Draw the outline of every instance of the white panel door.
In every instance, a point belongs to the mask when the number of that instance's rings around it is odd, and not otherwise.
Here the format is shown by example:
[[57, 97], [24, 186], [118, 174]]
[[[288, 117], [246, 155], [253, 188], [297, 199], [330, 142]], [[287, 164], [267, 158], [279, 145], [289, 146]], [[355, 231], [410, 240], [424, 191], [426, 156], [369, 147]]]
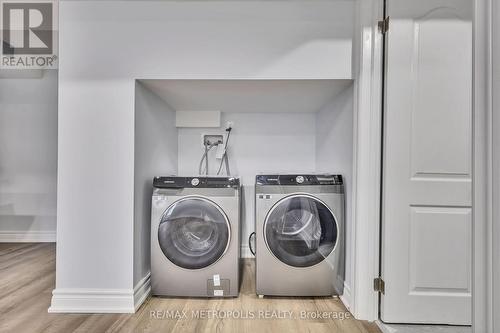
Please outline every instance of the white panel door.
[[471, 325], [471, 178], [472, 80], [472, 2], [468, 0], [388, 0], [387, 9], [390, 20], [386, 49], [387, 61], [384, 153], [382, 247], [382, 276], [385, 281], [385, 293], [381, 299], [381, 320], [390, 323], [423, 323]]

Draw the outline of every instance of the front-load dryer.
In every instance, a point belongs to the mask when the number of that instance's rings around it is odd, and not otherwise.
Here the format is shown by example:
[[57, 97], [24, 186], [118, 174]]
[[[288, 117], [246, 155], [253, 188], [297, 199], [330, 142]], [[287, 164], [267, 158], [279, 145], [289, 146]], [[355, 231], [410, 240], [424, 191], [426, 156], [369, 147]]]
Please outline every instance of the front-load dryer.
[[343, 294], [344, 276], [344, 191], [342, 175], [314, 175], [302, 174], [300, 175], [257, 175], [255, 189], [256, 201], [255, 205], [256, 215], [256, 293], [260, 296], [268, 295], [281, 296], [322, 296]]
[[151, 230], [151, 274], [152, 294], [164, 296], [215, 297], [233, 297], [238, 295], [239, 287], [239, 230], [240, 208], [240, 182], [238, 178], [226, 177], [155, 177], [153, 183]]

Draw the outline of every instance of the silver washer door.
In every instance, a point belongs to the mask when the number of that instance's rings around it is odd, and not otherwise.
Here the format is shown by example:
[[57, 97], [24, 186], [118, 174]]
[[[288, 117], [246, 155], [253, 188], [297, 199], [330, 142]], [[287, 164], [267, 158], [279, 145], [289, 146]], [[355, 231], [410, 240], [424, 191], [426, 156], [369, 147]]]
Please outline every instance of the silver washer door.
[[282, 262], [288, 265], [296, 267], [307, 267], [312, 266], [321, 262], [334, 250], [338, 237], [338, 228], [336, 220], [331, 210], [322, 202], [318, 199], [308, 195], [297, 194], [282, 199], [273, 206], [267, 216], [264, 225], [264, 232], [266, 244], [275, 257]]
[[200, 269], [211, 265], [221, 258], [224, 254], [229, 244], [230, 238], [230, 225], [227, 217], [221, 209], [213, 202], [207, 199], [200, 197], [188, 197], [177, 201], [168, 207], [161, 219], [158, 231], [158, 239], [160, 247], [165, 256], [173, 263], [178, 266], [188, 269]]

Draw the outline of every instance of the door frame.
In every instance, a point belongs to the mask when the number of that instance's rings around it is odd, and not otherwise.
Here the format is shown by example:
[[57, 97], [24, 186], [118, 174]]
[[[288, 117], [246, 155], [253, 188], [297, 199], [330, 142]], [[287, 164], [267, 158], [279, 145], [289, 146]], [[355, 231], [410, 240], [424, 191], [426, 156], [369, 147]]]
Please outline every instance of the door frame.
[[[500, 30], [500, 5], [497, 1], [492, 3], [491, 13], [492, 13], [490, 28], [492, 33], [492, 44], [491, 57], [492, 61], [490, 73], [492, 73], [491, 87], [492, 97], [491, 101], [492, 135], [492, 160], [493, 162], [491, 170], [493, 171], [491, 183], [493, 184], [491, 196], [491, 203], [498, 202], [500, 193], [500, 95], [500, 34], [492, 32]], [[492, 270], [493, 274], [492, 279], [493, 283], [491, 292], [488, 294], [493, 295], [491, 314], [492, 318], [492, 331], [496, 331], [500, 330], [500, 317], [492, 314], [500, 312], [500, 256], [492, 256]], [[491, 254], [496, 253], [500, 253], [500, 208], [498, 204], [493, 206], [494, 210], [488, 223], [491, 223], [493, 236]]]
[[[357, 0], [357, 13], [356, 36], [354, 46], [354, 71], [358, 76], [355, 93], [354, 138], [354, 152], [353, 217], [354, 225], [351, 239], [353, 264], [352, 293], [349, 306], [355, 318], [373, 321], [379, 319], [379, 296], [373, 289], [373, 278], [379, 276], [381, 218], [380, 220], [382, 141], [382, 74], [382, 35], [378, 31], [377, 23], [383, 16], [384, 0]], [[494, 309], [500, 308], [500, 287], [493, 284], [494, 278], [500, 279], [500, 260], [494, 261], [492, 255], [500, 250], [500, 208], [493, 206], [493, 198], [497, 199], [500, 193], [500, 135], [492, 135], [500, 132], [500, 117], [493, 114], [493, 105], [500, 104], [499, 86], [493, 91], [493, 68], [500, 74], [500, 60], [493, 57], [492, 52], [500, 54], [500, 36], [492, 36], [492, 25], [500, 29], [500, 5], [493, 6], [492, 0], [474, 0], [473, 35], [473, 169], [472, 264], [472, 325], [474, 333], [493, 332], [494, 325], [500, 328], [500, 319], [493, 317]], [[498, 77], [496, 84], [500, 85]]]
[[353, 164], [353, 205], [352, 210], [353, 222], [352, 235], [347, 241], [351, 243], [352, 272], [351, 291], [349, 308], [353, 315], [359, 319], [374, 321], [378, 319], [379, 307], [378, 295], [373, 289], [373, 279], [379, 275], [380, 252], [379, 247], [381, 187], [382, 135], [382, 60], [383, 40], [382, 35], [378, 30], [378, 22], [383, 16], [383, 10], [384, 0], [359, 0], [357, 4], [357, 11], [355, 35], [353, 49], [353, 71], [358, 78], [355, 82], [354, 133], [353, 141], [354, 145]]
[[[492, 10], [493, 2], [489, 0], [475, 0], [474, 21], [474, 155], [473, 208], [473, 324], [474, 332], [494, 332], [494, 301], [493, 292], [497, 292], [493, 285], [494, 277], [499, 277], [494, 272], [494, 268], [499, 265], [493, 261], [494, 246], [498, 247], [499, 235], [493, 236], [494, 231], [498, 233], [498, 226], [494, 225], [494, 221], [498, 224], [499, 210], [493, 204], [499, 189], [498, 174], [494, 167], [498, 168], [500, 143], [496, 134], [500, 129], [500, 125], [493, 113], [493, 54], [492, 34], [493, 18]], [[497, 67], [499, 60], [494, 60]], [[495, 92], [497, 99], [499, 92]]]
[[494, 310], [498, 311], [495, 307], [499, 305], [499, 296], [497, 288], [493, 284], [494, 278], [499, 279], [499, 263], [494, 261], [493, 252], [499, 250], [498, 244], [500, 240], [498, 227], [500, 212], [493, 204], [499, 192], [498, 174], [500, 142], [497, 134], [500, 130], [500, 124], [497, 116], [494, 117], [493, 102], [500, 99], [499, 93], [493, 89], [493, 70], [498, 69], [499, 61], [493, 57], [493, 49], [498, 50], [499, 44], [498, 36], [493, 40], [493, 25], [498, 26], [499, 21], [498, 5], [496, 5], [496, 17], [493, 13], [493, 0], [474, 0], [474, 119], [473, 136], [474, 140], [473, 151], [474, 156], [473, 177], [473, 312], [472, 319], [474, 332], [492, 332], [500, 326], [499, 319], [494, 317]]

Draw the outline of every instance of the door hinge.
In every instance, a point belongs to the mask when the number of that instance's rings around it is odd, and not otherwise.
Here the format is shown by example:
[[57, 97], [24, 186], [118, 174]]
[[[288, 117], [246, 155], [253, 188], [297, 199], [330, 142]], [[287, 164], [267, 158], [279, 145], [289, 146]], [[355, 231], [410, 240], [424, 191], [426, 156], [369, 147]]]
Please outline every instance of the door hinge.
[[378, 277], [374, 279], [374, 291], [384, 294], [385, 294], [385, 284], [384, 280], [380, 277]]
[[380, 33], [385, 34], [389, 29], [389, 17], [386, 17], [385, 19], [378, 21], [378, 29]]

